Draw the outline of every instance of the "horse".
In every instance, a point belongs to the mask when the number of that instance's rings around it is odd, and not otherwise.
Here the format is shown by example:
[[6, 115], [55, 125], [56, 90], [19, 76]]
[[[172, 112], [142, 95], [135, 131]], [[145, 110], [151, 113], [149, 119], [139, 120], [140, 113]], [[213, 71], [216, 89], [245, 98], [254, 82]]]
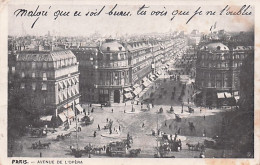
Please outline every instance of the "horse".
[[103, 152], [103, 147], [99, 147], [97, 148], [93, 148], [92, 152], [93, 151], [95, 153], [99, 152], [100, 155], [102, 150]]
[[186, 143], [186, 145], [187, 145], [189, 150], [194, 150], [194, 149], [196, 145], [197, 144]]
[[133, 149], [129, 151], [130, 153], [130, 157], [137, 157], [138, 155], [138, 153], [139, 155], [141, 151], [140, 147], [139, 149]]
[[42, 143], [41, 146], [45, 148], [46, 147], [47, 148], [51, 148], [49, 147], [51, 143], [50, 142], [48, 143]]

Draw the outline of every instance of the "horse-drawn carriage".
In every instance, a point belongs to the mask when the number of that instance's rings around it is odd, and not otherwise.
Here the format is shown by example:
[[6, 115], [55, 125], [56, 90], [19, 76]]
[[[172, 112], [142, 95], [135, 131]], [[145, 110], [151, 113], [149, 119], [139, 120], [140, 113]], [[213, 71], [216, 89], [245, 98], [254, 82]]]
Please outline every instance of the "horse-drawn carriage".
[[32, 128], [30, 131], [31, 138], [32, 137], [37, 137], [35, 138], [43, 137], [47, 136], [47, 130], [42, 128]]
[[53, 140], [55, 141], [65, 140], [65, 138], [67, 138], [71, 136], [71, 132], [70, 132], [66, 134], [61, 134], [57, 135], [56, 139]]
[[43, 149], [50, 148], [50, 144], [52, 144], [50, 142], [46, 143], [41, 143], [40, 141], [38, 142], [32, 143], [31, 149]]
[[112, 128], [113, 122], [114, 121], [109, 121], [104, 127], [104, 129], [108, 129]]
[[205, 145], [202, 143], [198, 143], [200, 142], [196, 143], [186, 143], [186, 145], [187, 145], [189, 150], [196, 151], [200, 151], [205, 152]]
[[94, 121], [94, 117], [89, 115], [88, 116], [84, 116], [81, 120], [84, 122], [85, 122], [86, 125], [89, 125], [93, 123]]
[[190, 107], [188, 107], [189, 114], [190, 113], [194, 113], [194, 109]]
[[106, 154], [112, 157], [114, 156], [118, 156], [125, 157], [126, 155], [126, 153], [128, 149], [127, 144], [123, 142], [112, 142], [110, 143], [109, 143], [106, 150]]

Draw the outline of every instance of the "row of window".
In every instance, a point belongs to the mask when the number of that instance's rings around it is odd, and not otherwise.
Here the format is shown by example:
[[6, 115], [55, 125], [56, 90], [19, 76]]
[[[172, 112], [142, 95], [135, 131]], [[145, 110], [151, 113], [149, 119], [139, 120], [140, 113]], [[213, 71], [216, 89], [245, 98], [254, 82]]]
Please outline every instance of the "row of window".
[[246, 56], [245, 54], [238, 54], [234, 55], [222, 54], [212, 55], [214, 54], [207, 55], [203, 55], [205, 54], [201, 55], [201, 59], [210, 60], [227, 60], [231, 58], [232, 55], [232, 59], [239, 59], [243, 60]]
[[58, 95], [59, 100], [59, 104], [60, 103], [69, 98], [78, 94], [79, 92], [78, 88], [76, 87], [74, 88], [69, 88], [66, 90], [60, 91]]
[[220, 87], [218, 88], [225, 87], [231, 87], [231, 82], [229, 81], [224, 81], [222, 84], [222, 81], [215, 81], [217, 82], [213, 81], [201, 81], [201, 86], [204, 87]]
[[69, 66], [77, 64], [77, 62], [76, 58], [68, 58], [70, 59], [65, 59], [57, 61], [51, 62], [29, 62], [31, 61], [27, 62], [17, 62], [17, 67], [24, 69], [46, 69], [57, 68], [61, 68], [67, 66]]
[[[33, 82], [32, 84], [31, 82], [31, 89], [35, 91], [37, 88], [38, 88], [43, 91], [47, 91], [47, 84], [45, 83], [38, 84], [40, 86], [38, 86], [37, 87], [37, 83]], [[21, 89], [29, 89], [30, 87], [30, 85], [26, 85], [25, 83], [21, 83], [20, 86]]]
[[[225, 68], [230, 67], [230, 63], [228, 62], [215, 62], [217, 63], [211, 62], [212, 63], [204, 62], [204, 61], [200, 64], [203, 64], [200, 66], [204, 67], [215, 68]], [[242, 61], [238, 62], [233, 62], [233, 66], [231, 67], [238, 67], [242, 66]]]
[[58, 90], [61, 90], [69, 87], [72, 86], [77, 85], [75, 84], [79, 83], [79, 81], [78, 77], [72, 77], [74, 78], [70, 78], [66, 80], [64, 80], [58, 83]]

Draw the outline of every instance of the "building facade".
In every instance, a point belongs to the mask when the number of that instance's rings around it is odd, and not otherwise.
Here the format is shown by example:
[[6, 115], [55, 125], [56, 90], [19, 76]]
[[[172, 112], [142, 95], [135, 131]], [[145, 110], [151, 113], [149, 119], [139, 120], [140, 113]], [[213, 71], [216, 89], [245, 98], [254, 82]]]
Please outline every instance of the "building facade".
[[138, 95], [142, 90], [142, 88], [146, 87], [152, 82], [148, 79], [155, 76], [156, 72], [160, 72], [158, 68], [174, 53], [172, 52], [174, 44], [173, 40], [144, 40], [132, 42], [122, 42], [112, 39], [108, 39], [95, 46], [90, 46], [86, 47], [80, 46], [76, 48], [71, 48], [71, 51], [76, 55], [79, 62], [79, 69], [81, 73], [80, 78], [80, 89], [82, 96], [82, 102], [101, 103], [121, 103]]
[[242, 65], [244, 59], [248, 56], [253, 56], [253, 48], [249, 46], [242, 46], [228, 47], [220, 42], [214, 42], [205, 45], [201, 47], [197, 54], [196, 75], [196, 85], [198, 90], [198, 94], [196, 98], [196, 102], [198, 105], [218, 107], [228, 105], [235, 104], [234, 100], [235, 96], [239, 96], [239, 86], [240, 88], [239, 80], [240, 68]]
[[79, 78], [78, 63], [75, 56], [71, 51], [67, 50], [57, 50], [53, 51], [26, 51], [18, 52], [16, 63], [16, 75], [15, 85], [20, 93], [24, 93], [26, 106], [26, 111], [41, 116], [48, 115], [57, 117], [59, 114], [63, 113], [63, 111], [68, 109], [72, 104], [78, 104], [80, 95], [79, 90]]

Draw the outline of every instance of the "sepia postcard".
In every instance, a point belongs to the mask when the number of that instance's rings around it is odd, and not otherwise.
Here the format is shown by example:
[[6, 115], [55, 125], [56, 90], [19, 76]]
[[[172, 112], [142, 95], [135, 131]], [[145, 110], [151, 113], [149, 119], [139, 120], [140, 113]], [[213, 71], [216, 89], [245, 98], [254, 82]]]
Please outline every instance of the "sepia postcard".
[[253, 1], [157, 1], [72, 1], [68, 0], [52, 1], [13, 0], [0, 2], [0, 67], [1, 77], [0, 146], [0, 165], [19, 165], [24, 164], [33, 165], [66, 164], [70, 165], [107, 164], [222, 164], [241, 164], [259, 165], [259, 93], [258, 59], [259, 49], [259, 15], [260, 3]]

